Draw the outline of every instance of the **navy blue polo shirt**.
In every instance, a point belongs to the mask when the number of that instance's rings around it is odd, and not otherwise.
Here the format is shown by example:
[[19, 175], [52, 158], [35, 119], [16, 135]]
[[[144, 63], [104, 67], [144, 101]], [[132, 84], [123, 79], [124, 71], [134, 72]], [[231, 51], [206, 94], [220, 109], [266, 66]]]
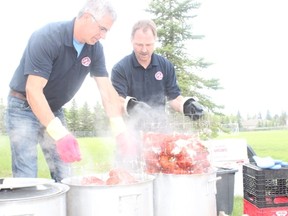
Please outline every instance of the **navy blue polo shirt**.
[[52, 111], [56, 111], [73, 98], [73, 97], [79, 89], [88, 73], [92, 76], [104, 77], [108, 77], [102, 45], [99, 41], [94, 45], [85, 44], [79, 56], [77, 58], [77, 52], [73, 45], [73, 32], [75, 18], [71, 21], [59, 22], [49, 24], [34, 32], [31, 36], [21, 59], [20, 63], [13, 76], [9, 86], [12, 89], [25, 94], [25, 87], [28, 75], [33, 75], [40, 76], [48, 80], [47, 84], [44, 89], [44, 93]]
[[138, 62], [134, 53], [133, 53], [125, 57], [116, 64], [112, 69], [111, 77], [112, 83], [118, 94], [125, 98], [127, 96], [135, 97], [137, 100], [142, 101], [154, 107], [165, 106], [167, 100], [172, 100], [180, 95], [180, 91], [179, 87], [177, 83], [174, 65], [169, 61], [165, 58], [161, 56], [154, 53], [150, 64], [146, 69], [141, 66]]

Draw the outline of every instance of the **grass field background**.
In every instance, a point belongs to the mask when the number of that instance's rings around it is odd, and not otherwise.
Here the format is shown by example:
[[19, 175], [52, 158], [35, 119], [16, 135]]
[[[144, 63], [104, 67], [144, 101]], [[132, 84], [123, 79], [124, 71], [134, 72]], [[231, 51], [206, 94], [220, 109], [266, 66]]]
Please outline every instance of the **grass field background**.
[[[288, 130], [276, 130], [274, 131], [263, 131], [243, 132], [232, 134], [225, 134], [221, 135], [216, 139], [235, 138], [245, 139], [249, 145], [253, 148], [257, 155], [263, 157], [270, 156], [273, 158], [288, 161], [287, 146], [288, 148]], [[79, 143], [82, 155], [82, 161], [73, 165], [75, 169], [82, 166], [100, 169], [106, 169], [111, 165], [111, 161], [113, 157], [114, 147], [113, 141], [109, 138], [79, 138]], [[0, 136], [0, 177], [7, 177], [11, 176], [11, 156], [8, 137], [6, 136]], [[39, 149], [39, 171], [38, 173], [39, 177], [50, 177], [47, 166], [41, 151]], [[232, 216], [238, 216], [242, 215], [243, 209], [243, 202], [242, 197], [235, 197], [234, 202], [234, 207]]]
[[246, 139], [247, 143], [251, 146], [258, 156], [264, 157], [266, 156], [270, 156], [273, 158], [288, 161], [288, 156], [287, 152], [288, 144], [288, 130], [276, 130], [272, 131], [261, 131], [243, 132], [227, 135], [221, 135], [217, 138], [223, 139], [224, 138], [241, 138]]
[[[243, 132], [232, 134], [226, 134], [220, 135], [217, 139], [233, 138], [246, 139], [248, 146], [249, 144], [258, 156], [263, 157], [270, 156], [275, 159], [283, 160], [284, 161], [288, 161], [287, 146], [288, 148], [288, 130], [276, 130], [272, 131], [259, 131]], [[243, 197], [235, 197], [234, 200], [233, 212], [232, 212], [231, 216], [241, 216], [243, 213]]]

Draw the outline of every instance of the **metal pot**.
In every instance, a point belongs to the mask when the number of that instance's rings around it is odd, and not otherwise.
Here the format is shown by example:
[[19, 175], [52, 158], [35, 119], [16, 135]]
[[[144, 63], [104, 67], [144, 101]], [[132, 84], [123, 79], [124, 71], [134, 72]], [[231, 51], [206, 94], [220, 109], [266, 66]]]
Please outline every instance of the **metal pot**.
[[1, 183], [0, 187], [0, 216], [52, 216], [66, 216], [66, 193], [70, 188], [66, 185], [62, 184], [49, 180], [33, 178], [8, 178], [5, 184], [5, 178], [2, 185]]
[[110, 216], [153, 216], [153, 182], [154, 178], [153, 176], [145, 175], [147, 177], [141, 179], [136, 183], [125, 185], [81, 185], [81, 181], [84, 176], [79, 176], [67, 178], [62, 180], [62, 183], [66, 184], [71, 188], [67, 194], [67, 216], [101, 216], [105, 215]]
[[157, 174], [156, 178], [154, 182], [154, 205], [155, 209], [154, 214], [156, 216], [173, 216], [178, 215], [185, 216], [198, 215], [209, 216], [213, 216], [217, 215], [216, 210], [216, 172], [212, 171], [214, 172], [209, 173], [197, 174], [186, 175], [164, 174]]

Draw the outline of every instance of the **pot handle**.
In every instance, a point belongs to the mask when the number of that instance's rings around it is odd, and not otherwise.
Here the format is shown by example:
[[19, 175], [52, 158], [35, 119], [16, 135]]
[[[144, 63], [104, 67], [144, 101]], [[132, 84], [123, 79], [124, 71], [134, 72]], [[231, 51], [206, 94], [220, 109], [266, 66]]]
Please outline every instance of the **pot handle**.
[[[133, 212], [137, 212], [140, 211], [139, 208], [139, 202], [138, 204], [141, 194], [128, 194], [130, 195], [119, 196], [119, 208], [120, 212], [125, 213], [125, 212], [128, 213], [127, 211], [131, 212], [131, 207], [134, 207]], [[125, 215], [131, 215], [129, 214], [122, 214]]]
[[[216, 185], [216, 181], [223, 179], [221, 178], [223, 177], [219, 176], [208, 180], [208, 182], [206, 190], [206, 195], [208, 195], [212, 192], [214, 194], [218, 193], [217, 192]], [[213, 186], [212, 191], [211, 190], [211, 186]]]
[[219, 177], [213, 178], [208, 180], [209, 183], [220, 180], [223, 178], [221, 176], [217, 176]]

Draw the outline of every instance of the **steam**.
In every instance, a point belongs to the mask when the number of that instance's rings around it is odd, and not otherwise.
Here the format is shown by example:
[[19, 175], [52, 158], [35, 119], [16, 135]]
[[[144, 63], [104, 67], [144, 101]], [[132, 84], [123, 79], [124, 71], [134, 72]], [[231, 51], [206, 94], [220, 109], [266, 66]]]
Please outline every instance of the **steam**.
[[169, 125], [169, 121], [167, 115], [163, 108], [156, 108], [145, 110], [141, 112], [135, 112], [127, 117], [125, 120], [128, 129], [132, 144], [135, 145], [130, 147], [133, 148], [136, 146], [137, 154], [129, 157], [121, 158], [121, 155], [117, 155], [117, 148], [116, 151], [116, 159], [114, 163], [116, 167], [120, 167], [125, 169], [132, 173], [135, 173], [145, 178], [147, 174], [145, 173], [146, 167], [144, 157], [144, 150], [145, 152], [143, 141], [143, 134], [153, 131], [154, 132], [159, 132], [168, 133], [172, 130]]
[[[171, 114], [165, 111], [163, 107], [155, 108], [155, 107], [140, 113], [132, 113], [134, 115], [124, 116], [131, 143], [135, 146], [131, 146], [133, 149], [136, 145], [137, 154], [123, 157], [119, 152], [116, 142], [111, 144], [116, 146], [111, 152], [104, 150], [105, 154], [110, 154], [107, 161], [102, 161], [96, 158], [102, 155], [94, 155], [89, 152], [83, 152], [83, 148], [81, 151], [83, 160], [85, 158], [85, 164], [81, 163], [73, 163], [71, 169], [70, 176], [82, 176], [93, 175], [108, 172], [113, 168], [123, 168], [132, 174], [135, 174], [142, 179], [146, 179], [147, 175], [146, 168], [146, 163], [144, 159], [144, 155], [145, 149], [143, 135], [150, 132], [154, 132], [167, 134], [182, 133], [186, 134], [197, 133], [194, 131], [194, 123], [189, 117], [185, 117], [182, 113]], [[107, 142], [114, 141], [116, 140], [112, 137], [107, 138]], [[109, 145], [112, 143], [104, 143], [100, 145]]]

